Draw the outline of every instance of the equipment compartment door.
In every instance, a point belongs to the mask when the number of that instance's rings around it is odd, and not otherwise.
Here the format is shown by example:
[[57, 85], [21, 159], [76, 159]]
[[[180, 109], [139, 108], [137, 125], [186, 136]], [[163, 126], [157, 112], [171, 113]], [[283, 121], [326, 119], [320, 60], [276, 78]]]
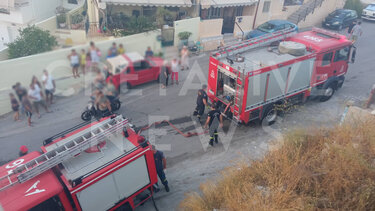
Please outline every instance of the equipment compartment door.
[[142, 156], [109, 175], [100, 180], [94, 184], [85, 188], [80, 192], [76, 194], [78, 200], [83, 211], [98, 211], [107, 210], [114, 206], [121, 200], [132, 195], [133, 194], [150, 183], [150, 181], [146, 161], [145, 156]]

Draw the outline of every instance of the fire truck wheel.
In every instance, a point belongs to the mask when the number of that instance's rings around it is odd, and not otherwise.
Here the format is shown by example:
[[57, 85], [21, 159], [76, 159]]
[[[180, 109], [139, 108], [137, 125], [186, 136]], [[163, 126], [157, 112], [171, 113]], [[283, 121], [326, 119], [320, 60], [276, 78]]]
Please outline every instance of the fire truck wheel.
[[85, 121], [90, 121], [92, 119], [92, 115], [90, 111], [84, 111], [81, 115], [81, 119]]
[[274, 106], [268, 106], [270, 107], [266, 108], [265, 112], [264, 112], [262, 121], [262, 125], [271, 125], [275, 123], [276, 119], [277, 119], [278, 113]]
[[329, 85], [324, 91], [323, 89], [323, 94], [320, 98], [321, 103], [322, 102], [325, 102], [329, 100], [334, 94], [335, 92], [335, 88], [333, 84]]
[[125, 93], [129, 92], [129, 91], [131, 87], [129, 83], [125, 82], [121, 84], [120, 87], [120, 92], [121, 94], [125, 94]]
[[125, 203], [125, 204], [116, 209], [116, 211], [133, 211], [133, 210], [129, 203]]

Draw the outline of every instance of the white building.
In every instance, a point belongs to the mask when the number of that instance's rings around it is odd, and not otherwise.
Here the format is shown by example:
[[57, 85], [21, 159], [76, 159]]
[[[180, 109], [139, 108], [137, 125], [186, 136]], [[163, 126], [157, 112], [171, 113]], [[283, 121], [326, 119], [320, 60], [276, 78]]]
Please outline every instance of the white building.
[[[18, 34], [18, 29], [25, 27], [29, 25], [35, 24], [43, 20], [56, 15], [56, 8], [62, 4], [62, 0], [0, 0], [0, 50], [6, 47], [5, 44], [13, 41], [17, 38]], [[73, 1], [75, 0], [68, 0]]]

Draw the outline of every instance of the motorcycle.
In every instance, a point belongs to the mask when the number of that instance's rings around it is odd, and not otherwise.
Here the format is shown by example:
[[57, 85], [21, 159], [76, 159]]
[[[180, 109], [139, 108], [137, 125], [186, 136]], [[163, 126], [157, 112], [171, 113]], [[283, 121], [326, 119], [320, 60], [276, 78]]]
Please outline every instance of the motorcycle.
[[[92, 96], [91, 99], [88, 104], [85, 110], [81, 115], [81, 119], [85, 121], [89, 121], [94, 117], [98, 118], [99, 119], [103, 117], [111, 115], [111, 112], [108, 111], [108, 112], [103, 113], [96, 108], [95, 105], [95, 100]], [[121, 103], [118, 97], [112, 97], [108, 96], [106, 97], [110, 100], [112, 111], [112, 112], [115, 111], [119, 110], [121, 106]]]

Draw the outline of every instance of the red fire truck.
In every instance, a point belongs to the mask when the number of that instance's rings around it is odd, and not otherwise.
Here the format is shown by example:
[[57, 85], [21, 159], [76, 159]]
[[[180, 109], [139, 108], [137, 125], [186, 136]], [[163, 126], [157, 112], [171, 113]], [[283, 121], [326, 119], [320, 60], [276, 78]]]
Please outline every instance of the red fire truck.
[[0, 167], [0, 206], [4, 211], [33, 210], [86, 210], [90, 211], [115, 210], [132, 210], [153, 196], [153, 186], [157, 181], [157, 177], [152, 149], [147, 142], [138, 143], [138, 136], [127, 119], [120, 115], [105, 118], [99, 121], [91, 123], [83, 123], [45, 140], [42, 149], [43, 153], [37, 152], [32, 152], [18, 159]]
[[351, 42], [342, 35], [321, 29], [315, 29], [297, 34], [290, 28], [260, 37], [251, 39], [219, 50], [211, 55], [209, 63], [208, 88], [207, 93], [211, 101], [219, 102], [226, 116], [236, 122], [245, 124], [256, 119], [265, 120], [269, 124], [273, 123], [276, 119], [278, 111], [277, 106], [287, 102], [291, 104], [305, 101], [310, 97], [314, 96], [323, 101], [329, 100], [336, 90], [342, 86], [344, 81], [350, 58], [354, 63], [355, 50]]

